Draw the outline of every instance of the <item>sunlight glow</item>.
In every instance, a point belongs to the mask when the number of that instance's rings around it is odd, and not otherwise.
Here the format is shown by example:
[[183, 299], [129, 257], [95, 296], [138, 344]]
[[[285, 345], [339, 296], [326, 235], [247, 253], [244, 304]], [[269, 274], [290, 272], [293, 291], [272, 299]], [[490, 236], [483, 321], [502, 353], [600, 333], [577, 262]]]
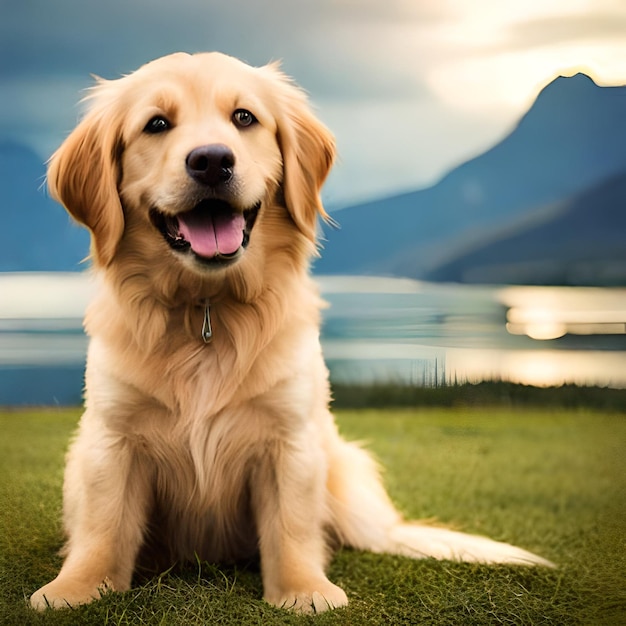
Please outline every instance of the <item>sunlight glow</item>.
[[540, 90], [559, 75], [571, 76], [579, 72], [586, 73], [598, 83], [606, 85], [620, 85], [626, 83], [626, 41], [610, 53], [595, 44], [556, 47], [550, 50], [530, 50], [522, 52], [505, 53], [488, 57], [463, 59], [447, 67], [445, 72], [434, 72], [428, 76], [430, 85], [445, 104], [450, 107], [476, 111], [495, 110], [505, 107], [510, 110], [523, 110], [529, 108]]
[[610, 291], [591, 288], [560, 288], [522, 287], [504, 289], [500, 294], [499, 300], [508, 307], [506, 329], [512, 335], [526, 335], [537, 340], [547, 340], [556, 339], [566, 334], [579, 335], [592, 335], [596, 334], [609, 335], [626, 334], [626, 291], [619, 289]]
[[[586, 73], [602, 85], [626, 85], [626, 37], [619, 36], [619, 19], [626, 21], [626, 3], [619, 4], [609, 1], [592, 2], [588, 0], [546, 2], [541, 0], [521, 3], [505, 3], [492, 0], [470, 3], [458, 1], [446, 3], [456, 16], [455, 20], [441, 24], [437, 34], [451, 52], [427, 71], [426, 78], [430, 87], [444, 103], [452, 108], [476, 111], [507, 109], [518, 111], [529, 106], [541, 88], [560, 75], [570, 76], [580, 71]], [[606, 15], [617, 15], [612, 22]]]
[[512, 334], [524, 334], [533, 339], [540, 340], [549, 340], [558, 338], [564, 336], [568, 330], [566, 325], [555, 320], [549, 319], [544, 319], [546, 320], [529, 322], [524, 325], [518, 326], [511, 324], [507, 324], [507, 330]]
[[529, 350], [507, 351], [497, 350], [483, 350], [477, 358], [475, 351], [447, 350], [445, 367], [448, 372], [463, 372], [469, 382], [479, 382], [492, 374], [492, 378], [528, 385], [543, 386], [554, 386], [569, 384], [612, 386], [620, 388], [624, 387], [622, 372], [624, 363], [623, 354], [607, 351], [599, 352], [581, 351]]

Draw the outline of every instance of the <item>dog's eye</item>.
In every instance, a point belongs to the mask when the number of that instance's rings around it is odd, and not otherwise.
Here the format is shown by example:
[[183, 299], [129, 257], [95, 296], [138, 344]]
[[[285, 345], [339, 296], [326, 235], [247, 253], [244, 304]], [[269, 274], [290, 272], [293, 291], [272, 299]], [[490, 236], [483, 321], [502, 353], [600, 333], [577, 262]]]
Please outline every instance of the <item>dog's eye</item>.
[[162, 133], [170, 129], [171, 126], [168, 120], [162, 116], [158, 115], [150, 119], [144, 128], [144, 132], [151, 134], [157, 134]]
[[243, 109], [237, 109], [233, 114], [232, 118], [234, 123], [238, 126], [243, 128], [248, 127], [254, 124], [258, 121], [254, 115], [250, 111]]

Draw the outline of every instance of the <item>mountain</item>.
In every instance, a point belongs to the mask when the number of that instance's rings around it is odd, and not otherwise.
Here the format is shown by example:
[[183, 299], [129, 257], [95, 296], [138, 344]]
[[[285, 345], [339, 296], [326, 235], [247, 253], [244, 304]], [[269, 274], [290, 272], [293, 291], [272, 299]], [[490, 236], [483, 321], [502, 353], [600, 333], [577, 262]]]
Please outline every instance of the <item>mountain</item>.
[[315, 272], [322, 274], [386, 274], [422, 278], [473, 245], [529, 219], [542, 220], [568, 199], [626, 169], [626, 87], [599, 87], [584, 73], [570, 77], [559, 77], [546, 86], [512, 132], [493, 148], [454, 169], [432, 187], [366, 203], [336, 211], [332, 216], [341, 225], [338, 230], [328, 229], [322, 257], [315, 265]]
[[463, 254], [426, 274], [428, 280], [450, 282], [585, 285], [626, 285], [626, 171], [582, 193], [577, 194], [554, 210], [544, 214], [545, 219], [517, 229], [511, 233], [505, 233]]
[[64, 209], [47, 196], [44, 190], [45, 174], [45, 165], [36, 153], [24, 146], [13, 142], [2, 142], [0, 146], [0, 213], [4, 227], [0, 231], [0, 271], [73, 271], [85, 268], [80, 262], [88, 254], [89, 236], [85, 230], [72, 223]]
[[[335, 211], [332, 215], [342, 228], [328, 231], [322, 257], [315, 264], [315, 273], [339, 274], [350, 273], [406, 276], [416, 278], [455, 277], [465, 280], [485, 280], [473, 271], [465, 271], [459, 263], [474, 262], [477, 257], [467, 258], [484, 246], [492, 268], [498, 237], [513, 246], [511, 236], [520, 233], [517, 261], [511, 257], [510, 263], [521, 263], [523, 233], [536, 225], [546, 225], [579, 196], [626, 170], [626, 87], [600, 87], [582, 73], [569, 78], [559, 77], [544, 88], [514, 130], [492, 149], [454, 169], [432, 187]], [[45, 167], [39, 156], [21, 144], [0, 142], [0, 211], [4, 226], [0, 234], [0, 271], [83, 270], [89, 244], [87, 231], [73, 224], [63, 209], [46, 195], [44, 188]], [[570, 232], [570, 241], [580, 241], [576, 254], [568, 251], [568, 263], [583, 262], [590, 255], [591, 237], [581, 237], [565, 224], [561, 233]], [[593, 246], [604, 251], [616, 250], [607, 238], [612, 228], [593, 231], [590, 213], [585, 220], [582, 232], [595, 233]], [[536, 273], [533, 280], [554, 280]]]

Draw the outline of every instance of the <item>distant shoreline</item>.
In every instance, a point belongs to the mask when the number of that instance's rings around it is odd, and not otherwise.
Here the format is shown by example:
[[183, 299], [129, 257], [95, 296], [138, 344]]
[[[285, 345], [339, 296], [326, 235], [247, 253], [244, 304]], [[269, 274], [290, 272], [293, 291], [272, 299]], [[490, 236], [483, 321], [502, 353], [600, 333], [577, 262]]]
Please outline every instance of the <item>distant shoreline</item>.
[[[567, 385], [548, 387], [537, 387], [495, 380], [476, 383], [464, 383], [426, 387], [414, 385], [393, 384], [349, 385], [338, 383], [332, 383], [333, 407], [337, 409], [373, 409], [394, 408], [419, 409], [424, 407], [468, 407], [475, 406], [538, 407], [560, 409], [597, 409], [626, 414], [626, 389], [617, 389], [589, 386]], [[49, 403], [18, 404], [0, 405], [1, 411], [18, 412], [31, 408], [54, 406], [60, 408], [78, 407], [83, 403], [79, 395], [62, 402], [60, 397], [57, 402]], [[48, 383], [48, 387], [53, 387], [55, 383], [53, 376]]]

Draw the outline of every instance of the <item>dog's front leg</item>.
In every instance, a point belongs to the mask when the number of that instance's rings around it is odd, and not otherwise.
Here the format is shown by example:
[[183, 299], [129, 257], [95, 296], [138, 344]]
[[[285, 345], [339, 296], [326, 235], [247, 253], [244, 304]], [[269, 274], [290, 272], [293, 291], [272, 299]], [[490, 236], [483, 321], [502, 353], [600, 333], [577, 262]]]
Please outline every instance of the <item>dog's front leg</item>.
[[148, 507], [149, 479], [145, 463], [140, 463], [133, 447], [121, 437], [111, 434], [95, 439], [88, 435], [89, 428], [84, 426], [69, 452], [65, 473], [64, 492], [64, 519], [68, 540], [64, 550], [66, 557], [58, 577], [31, 595], [31, 604], [35, 609], [60, 608], [87, 603], [100, 597], [102, 593], [111, 590], [123, 591], [129, 588], [136, 557], [142, 541]]
[[324, 531], [325, 503], [326, 461], [320, 451], [313, 449], [304, 433], [301, 441], [272, 443], [263, 451], [259, 469], [252, 478], [252, 491], [258, 531], [265, 600], [274, 605], [304, 613], [319, 612], [346, 605], [348, 601], [344, 591], [329, 581], [324, 571], [329, 554]]

